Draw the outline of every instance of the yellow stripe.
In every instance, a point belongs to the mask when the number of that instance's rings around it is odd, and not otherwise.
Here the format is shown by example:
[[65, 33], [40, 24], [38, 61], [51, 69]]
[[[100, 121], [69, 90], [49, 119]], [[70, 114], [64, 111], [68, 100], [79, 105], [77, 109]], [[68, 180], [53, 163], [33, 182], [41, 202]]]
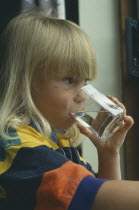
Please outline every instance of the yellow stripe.
[[17, 131], [17, 135], [18, 134], [21, 141], [24, 145], [24, 146], [33, 147], [39, 145], [43, 145], [41, 144], [48, 146], [49, 148], [53, 148], [55, 150], [59, 148], [51, 139], [45, 137], [40, 133], [38, 132], [33, 128], [29, 126], [23, 126], [25, 127]]
[[85, 160], [80, 156], [79, 151], [78, 153], [79, 159], [85, 163], [86, 164], [87, 164]]
[[66, 138], [64, 134], [60, 133], [56, 133], [58, 140], [58, 146], [61, 148], [66, 147], [70, 147], [70, 142], [72, 142], [72, 139], [70, 139]]
[[55, 150], [59, 148], [52, 140], [48, 139], [47, 139], [42, 135], [39, 133], [34, 129], [28, 126], [25, 126], [25, 127], [17, 131], [17, 133], [21, 141], [21, 144], [15, 146], [11, 146], [6, 149], [6, 158], [4, 162], [2, 161], [0, 161], [0, 174], [4, 173], [5, 171], [9, 169], [17, 153], [20, 149], [20, 148], [25, 147], [29, 147], [31, 148], [36, 146], [45, 145], [50, 148], [53, 148]]
[[66, 147], [70, 147], [69, 140], [67, 139], [62, 139], [58, 140], [58, 146], [61, 148]]

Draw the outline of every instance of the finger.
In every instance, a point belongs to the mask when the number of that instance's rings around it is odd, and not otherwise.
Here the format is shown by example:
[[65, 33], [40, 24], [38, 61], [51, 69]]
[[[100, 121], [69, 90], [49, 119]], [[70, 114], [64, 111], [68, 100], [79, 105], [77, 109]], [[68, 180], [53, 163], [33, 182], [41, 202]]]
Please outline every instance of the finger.
[[125, 106], [122, 104], [124, 103], [122, 103], [115, 97], [108, 95], [107, 97], [113, 101], [114, 103], [118, 105], [125, 110], [126, 110]]
[[97, 148], [98, 144], [102, 143], [101, 142], [101, 140], [97, 137], [96, 136], [96, 135], [87, 128], [80, 123], [78, 121], [77, 125], [81, 133], [90, 139]]
[[126, 134], [132, 126], [133, 126], [134, 122], [133, 118], [130, 116], [125, 116], [123, 117], [124, 123], [124, 124], [119, 130], [122, 134]]
[[126, 109], [124, 105], [122, 104], [124, 103], [122, 103], [115, 97], [108, 95], [106, 96], [116, 104], [121, 107], [125, 112], [126, 110]]

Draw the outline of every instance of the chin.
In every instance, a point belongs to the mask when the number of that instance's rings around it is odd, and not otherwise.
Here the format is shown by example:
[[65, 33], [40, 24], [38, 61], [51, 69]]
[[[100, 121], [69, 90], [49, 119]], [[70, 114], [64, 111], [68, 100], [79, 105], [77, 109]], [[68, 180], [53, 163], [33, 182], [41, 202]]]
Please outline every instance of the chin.
[[[58, 123], [53, 123], [53, 126], [52, 127], [59, 130], [67, 130], [72, 127], [75, 123], [76, 122], [75, 119], [74, 119], [69, 116], [64, 119], [64, 117], [57, 120]], [[62, 120], [63, 119], [65, 120]]]
[[65, 122], [63, 127], [63, 125], [59, 126], [61, 125], [58, 126], [55, 126], [55, 129], [62, 130], [64, 131], [65, 129], [65, 131], [71, 128], [75, 123], [75, 121], [71, 121], [73, 122], [68, 123], [70, 122]]
[[63, 130], [67, 130], [71, 128], [75, 123], [75, 121], [71, 123], [64, 127], [66, 128]]

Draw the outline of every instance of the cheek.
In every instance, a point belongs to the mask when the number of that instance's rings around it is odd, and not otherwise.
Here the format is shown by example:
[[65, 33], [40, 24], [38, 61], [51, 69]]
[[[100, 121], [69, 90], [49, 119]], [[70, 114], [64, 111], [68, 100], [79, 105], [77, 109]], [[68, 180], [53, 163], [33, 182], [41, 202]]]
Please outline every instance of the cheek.
[[55, 104], [55, 105], [63, 107], [68, 105], [70, 100], [70, 98], [68, 94], [66, 93], [60, 94], [62, 93], [57, 91], [52, 95], [50, 95], [50, 100], [54, 102], [52, 103]]
[[[65, 98], [58, 98], [57, 97], [56, 102], [55, 104], [60, 108], [64, 110], [67, 109], [68, 105], [69, 107], [69, 100]], [[57, 107], [56, 106], [56, 108], [57, 108]]]
[[62, 109], [66, 109], [68, 107], [69, 103], [69, 98], [62, 95], [55, 94], [57, 95], [53, 94], [55, 95], [51, 95], [47, 98], [46, 103], [48, 107], [49, 105], [49, 108], [53, 107], [54, 108], [58, 111], [60, 109], [61, 110]]

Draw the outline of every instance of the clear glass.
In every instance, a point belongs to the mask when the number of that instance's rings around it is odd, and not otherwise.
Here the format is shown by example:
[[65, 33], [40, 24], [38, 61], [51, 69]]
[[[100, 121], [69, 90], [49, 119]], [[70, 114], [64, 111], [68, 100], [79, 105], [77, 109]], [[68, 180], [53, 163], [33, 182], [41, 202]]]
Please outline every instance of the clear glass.
[[69, 106], [69, 115], [74, 119], [81, 123], [86, 127], [90, 129], [96, 136], [103, 140], [105, 140], [109, 138], [117, 131], [120, 126], [122, 122], [122, 117], [125, 113], [123, 109], [116, 104], [104, 95], [91, 85], [87, 85], [80, 89], [74, 97], [72, 102]]

